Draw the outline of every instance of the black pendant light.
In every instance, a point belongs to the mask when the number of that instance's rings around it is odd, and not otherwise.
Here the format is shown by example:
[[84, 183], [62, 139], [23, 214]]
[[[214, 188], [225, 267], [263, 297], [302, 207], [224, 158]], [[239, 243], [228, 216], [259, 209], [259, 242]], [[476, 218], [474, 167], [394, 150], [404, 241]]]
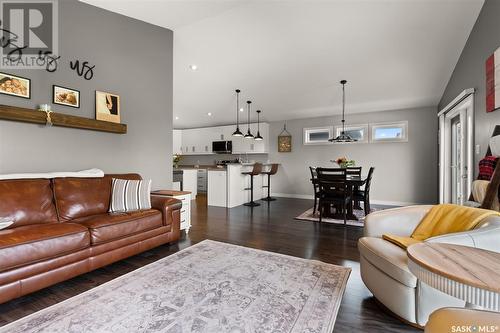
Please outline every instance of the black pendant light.
[[263, 138], [260, 133], [260, 116], [261, 110], [257, 110], [256, 112], [257, 112], [258, 121], [257, 125], [258, 123], [258, 129], [257, 134], [254, 139], [257, 141], [262, 141], [263, 139]]
[[237, 117], [237, 126], [235, 132], [233, 132], [232, 136], [238, 137], [242, 137], [243, 135], [239, 128], [239, 96], [240, 90], [238, 89], [236, 89], [237, 105], [236, 111]]
[[251, 133], [250, 128], [250, 106], [252, 102], [251, 101], [247, 101], [248, 115], [248, 119], [247, 123], [248, 127], [247, 134], [244, 135], [244, 138], [251, 139], [255, 138], [254, 137]]
[[343, 92], [342, 99], [342, 130], [340, 134], [340, 135], [335, 138], [329, 139], [330, 142], [337, 143], [345, 143], [356, 142], [357, 140], [358, 139], [354, 139], [345, 133], [345, 84], [348, 82], [345, 80], [339, 81], [342, 85], [342, 94]]

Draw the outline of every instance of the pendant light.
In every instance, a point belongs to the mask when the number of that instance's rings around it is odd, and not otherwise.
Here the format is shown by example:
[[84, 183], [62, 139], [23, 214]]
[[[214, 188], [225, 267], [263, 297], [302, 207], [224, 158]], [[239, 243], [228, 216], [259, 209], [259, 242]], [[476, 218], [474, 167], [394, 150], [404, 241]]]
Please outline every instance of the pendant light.
[[260, 113], [262, 112], [261, 110], [257, 110], [258, 124], [257, 122], [258, 128], [257, 134], [254, 139], [254, 140], [258, 141], [262, 141], [263, 139], [263, 138], [260, 133]]
[[243, 137], [248, 139], [252, 139], [255, 137], [251, 134], [250, 127], [250, 106], [252, 102], [251, 101], [247, 101], [248, 115], [248, 119], [247, 123], [248, 127], [247, 134]]
[[330, 142], [337, 143], [345, 143], [356, 142], [357, 140], [358, 139], [354, 139], [345, 133], [345, 84], [348, 82], [345, 80], [339, 81], [342, 85], [342, 130], [340, 135], [335, 138], [329, 139]]
[[237, 126], [235, 132], [233, 132], [232, 136], [238, 137], [242, 137], [243, 135], [239, 128], [239, 93], [242, 92], [238, 89], [236, 89], [237, 106], [236, 110], [237, 118]]

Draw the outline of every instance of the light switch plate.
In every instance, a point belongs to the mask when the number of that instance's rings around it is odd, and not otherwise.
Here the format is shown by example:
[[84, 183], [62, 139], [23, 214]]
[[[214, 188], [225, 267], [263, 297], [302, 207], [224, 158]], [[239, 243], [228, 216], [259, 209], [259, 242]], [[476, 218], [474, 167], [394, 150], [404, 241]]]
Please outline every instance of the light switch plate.
[[478, 144], [476, 144], [475, 148], [475, 152], [478, 156], [481, 152], [481, 146]]

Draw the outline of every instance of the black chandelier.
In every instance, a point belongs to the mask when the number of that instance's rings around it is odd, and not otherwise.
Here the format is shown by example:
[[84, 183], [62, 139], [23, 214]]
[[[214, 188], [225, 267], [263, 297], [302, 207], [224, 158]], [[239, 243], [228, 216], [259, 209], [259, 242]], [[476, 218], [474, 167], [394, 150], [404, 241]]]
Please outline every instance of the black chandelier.
[[330, 142], [337, 143], [345, 143], [356, 142], [357, 140], [358, 139], [353, 139], [352, 137], [345, 133], [345, 84], [348, 82], [345, 80], [339, 81], [342, 85], [342, 130], [339, 136], [329, 139]]

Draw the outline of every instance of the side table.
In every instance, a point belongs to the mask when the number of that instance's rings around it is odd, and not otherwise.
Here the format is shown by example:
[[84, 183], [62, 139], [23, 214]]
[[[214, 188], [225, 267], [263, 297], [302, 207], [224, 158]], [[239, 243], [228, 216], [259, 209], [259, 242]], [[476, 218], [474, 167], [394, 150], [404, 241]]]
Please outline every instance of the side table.
[[151, 195], [156, 196], [166, 196], [175, 198], [181, 200], [182, 204], [180, 220], [180, 229], [188, 233], [191, 226], [191, 192], [186, 191], [166, 190], [158, 190], [153, 192], [152, 190]]

